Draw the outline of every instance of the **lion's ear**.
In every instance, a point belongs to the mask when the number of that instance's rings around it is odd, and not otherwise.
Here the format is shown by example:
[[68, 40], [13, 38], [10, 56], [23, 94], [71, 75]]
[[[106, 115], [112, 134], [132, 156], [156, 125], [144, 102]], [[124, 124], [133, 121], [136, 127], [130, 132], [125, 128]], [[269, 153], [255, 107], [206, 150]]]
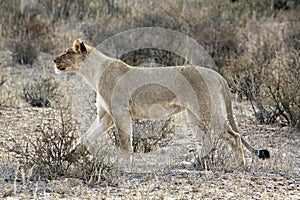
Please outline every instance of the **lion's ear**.
[[83, 42], [81, 43], [80, 44], [80, 49], [82, 53], [84, 52], [88, 52], [87, 51], [86, 47]]
[[87, 51], [87, 50], [83, 42], [79, 39], [78, 39], [74, 41], [73, 46], [75, 50], [79, 53], [83, 53]]

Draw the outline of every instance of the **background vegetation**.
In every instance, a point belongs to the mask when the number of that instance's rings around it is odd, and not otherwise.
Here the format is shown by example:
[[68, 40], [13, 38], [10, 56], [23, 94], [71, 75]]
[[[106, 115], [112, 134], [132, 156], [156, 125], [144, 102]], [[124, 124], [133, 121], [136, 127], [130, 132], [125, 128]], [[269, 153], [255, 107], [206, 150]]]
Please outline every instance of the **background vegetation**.
[[[161, 27], [179, 31], [191, 37], [204, 47], [214, 60], [220, 73], [226, 78], [235, 97], [241, 102], [250, 102], [252, 114], [255, 120], [254, 124], [271, 124], [282, 127], [288, 127], [296, 130], [300, 128], [300, 14], [300, 0], [188, 0], [184, 1], [176, 0], [159, 1], [127, 0], [14, 0], [8, 1], [0, 0], [0, 71], [0, 108], [15, 108], [19, 113], [22, 102], [34, 107], [44, 107], [55, 110], [56, 116], [44, 115], [39, 121], [40, 125], [30, 132], [35, 136], [25, 139], [21, 136], [11, 139], [3, 145], [6, 152], [13, 152], [20, 166], [31, 170], [30, 179], [66, 177], [79, 177], [86, 183], [98, 183], [106, 180], [109, 184], [116, 183], [108, 174], [119, 174], [104, 154], [100, 160], [89, 158], [84, 148], [73, 157], [67, 153], [76, 137], [76, 124], [72, 117], [73, 113], [69, 105], [70, 99], [63, 95], [70, 86], [66, 85], [60, 86], [51, 74], [53, 70], [49, 66], [53, 57], [71, 44], [75, 38], [80, 38], [92, 45], [96, 45], [109, 37], [126, 30], [142, 27]], [[167, 143], [176, 129], [172, 118], [165, 121], [148, 122], [135, 120], [135, 129], [136, 133], [134, 142], [135, 152], [150, 152], [158, 145]], [[154, 49], [141, 49], [119, 56], [123, 60], [132, 65], [138, 65], [150, 59], [160, 66], [183, 64], [185, 59], [166, 51]], [[158, 132], [155, 138], [144, 138], [139, 135], [145, 131], [145, 127]], [[10, 87], [12, 78], [19, 74], [23, 75], [15, 87]], [[225, 160], [221, 160], [219, 166], [223, 165]], [[14, 165], [14, 169], [18, 170], [19, 165]], [[19, 170], [17, 177], [23, 175]], [[39, 76], [32, 77], [33, 72]], [[110, 130], [113, 138], [114, 130]]]
[[[295, 127], [299, 127], [300, 110], [299, 99], [299, 54], [300, 42], [299, 25], [299, 0], [278, 0], [270, 1], [266, 0], [206, 1], [186, 1], [174, 3], [166, 2], [162, 4], [154, 1], [143, 2], [137, 0], [124, 2], [116, 0], [89, 1], [85, 0], [72, 1], [38, 0], [25, 1], [21, 0], [14, 0], [10, 2], [2, 1], [0, 10], [2, 19], [1, 30], [1, 46], [11, 49], [14, 63], [34, 65], [41, 52], [53, 54], [62, 46], [57, 44], [69, 43], [75, 37], [80, 36], [90, 43], [95, 45], [115, 34], [132, 28], [154, 26], [162, 27], [177, 30], [191, 36], [205, 48], [213, 58], [221, 73], [227, 78], [231, 87], [240, 97], [252, 101], [253, 111], [259, 123], [278, 123]], [[141, 62], [136, 61], [152, 57], [158, 64], [171, 65], [183, 62], [174, 62], [166, 52], [161, 51], [157, 53], [142, 49], [120, 57], [130, 64], [137, 65]], [[65, 31], [61, 31], [60, 27], [64, 27]]]

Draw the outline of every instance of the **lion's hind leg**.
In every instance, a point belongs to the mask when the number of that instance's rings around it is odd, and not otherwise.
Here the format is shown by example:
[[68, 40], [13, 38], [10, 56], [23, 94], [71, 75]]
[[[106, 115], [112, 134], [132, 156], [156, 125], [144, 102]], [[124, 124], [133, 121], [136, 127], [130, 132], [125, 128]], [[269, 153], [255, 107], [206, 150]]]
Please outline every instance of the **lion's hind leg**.
[[187, 109], [188, 119], [188, 124], [192, 133], [196, 145], [195, 147], [197, 152], [194, 159], [190, 162], [195, 164], [197, 159], [200, 160], [202, 160], [207, 157], [207, 156], [213, 149], [214, 148], [213, 143], [211, 136], [211, 131], [210, 133], [209, 125], [204, 121], [206, 120], [200, 120], [198, 116], [191, 111]]
[[118, 148], [119, 147], [124, 151], [129, 153], [133, 153], [132, 140], [132, 120], [130, 115], [128, 114], [130, 113], [122, 113], [124, 114], [119, 114], [114, 118], [117, 131], [117, 133], [115, 137]]
[[[221, 135], [222, 139], [230, 145], [234, 152], [235, 159], [237, 163], [239, 166], [244, 165], [245, 165], [245, 159], [242, 147], [242, 143], [241, 136], [238, 132], [235, 132], [229, 124], [226, 124], [226, 128], [223, 134]], [[232, 140], [233, 138], [233, 142]]]

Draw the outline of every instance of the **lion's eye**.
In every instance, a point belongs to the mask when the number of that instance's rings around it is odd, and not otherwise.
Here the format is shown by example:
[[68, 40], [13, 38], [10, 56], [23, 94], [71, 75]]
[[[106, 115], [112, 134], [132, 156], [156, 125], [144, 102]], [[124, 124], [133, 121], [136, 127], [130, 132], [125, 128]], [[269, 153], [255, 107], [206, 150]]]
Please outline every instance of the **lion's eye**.
[[74, 54], [74, 52], [70, 50], [66, 50], [65, 54]]

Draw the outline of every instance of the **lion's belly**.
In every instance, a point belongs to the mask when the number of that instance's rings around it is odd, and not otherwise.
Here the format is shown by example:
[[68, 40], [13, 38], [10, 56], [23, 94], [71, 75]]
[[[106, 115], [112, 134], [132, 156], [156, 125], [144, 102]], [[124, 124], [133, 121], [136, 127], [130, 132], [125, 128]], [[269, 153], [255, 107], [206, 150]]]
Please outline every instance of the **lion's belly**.
[[132, 117], [136, 118], [151, 119], [164, 119], [168, 117], [181, 111], [181, 108], [177, 102], [176, 96], [168, 89], [160, 85], [154, 84], [148, 84], [144, 86], [137, 89], [131, 96], [129, 104], [129, 109], [131, 113]]
[[181, 111], [181, 107], [176, 105], [158, 104], [145, 105], [147, 104], [139, 106], [135, 105], [136, 106], [132, 107], [130, 111], [133, 118], [148, 119], [164, 119], [169, 117]]

